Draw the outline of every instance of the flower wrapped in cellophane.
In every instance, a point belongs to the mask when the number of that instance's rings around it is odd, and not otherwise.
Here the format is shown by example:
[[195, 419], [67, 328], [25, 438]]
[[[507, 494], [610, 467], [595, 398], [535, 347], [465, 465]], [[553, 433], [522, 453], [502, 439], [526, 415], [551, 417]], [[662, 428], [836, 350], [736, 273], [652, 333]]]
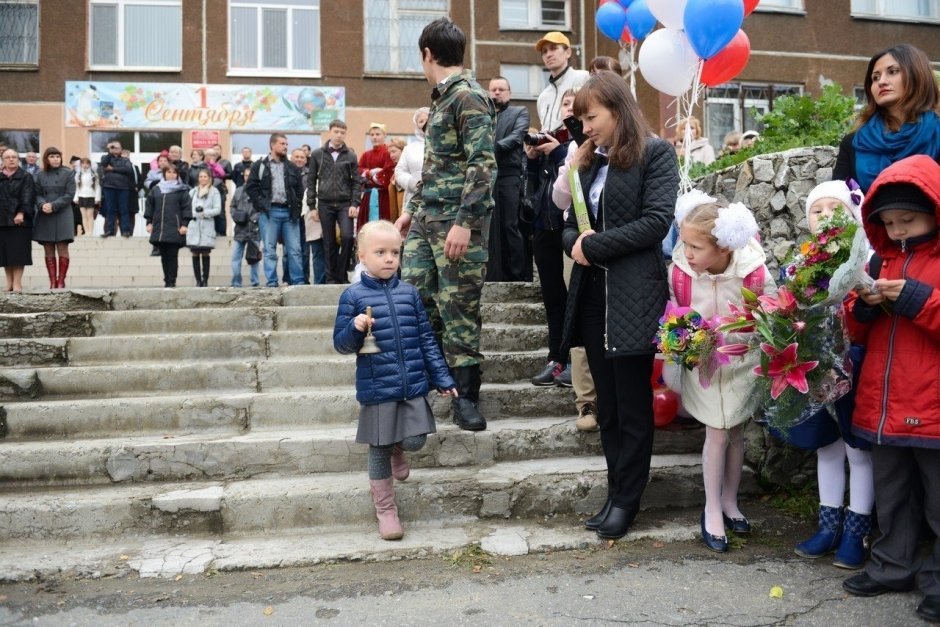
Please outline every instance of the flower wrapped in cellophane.
[[721, 325], [720, 332], [727, 333], [753, 327], [755, 332], [748, 345], [728, 345], [723, 351], [759, 350], [760, 362], [753, 370], [758, 379], [754, 397], [763, 421], [782, 430], [797, 425], [811, 417], [826, 405], [844, 396], [851, 388], [852, 367], [848, 357], [849, 342], [845, 334], [841, 304], [834, 306], [819, 305], [801, 308], [792, 292], [785, 285], [774, 295], [756, 295], [742, 288], [746, 309], [752, 317]]
[[716, 370], [729, 361], [728, 355], [718, 349], [724, 345], [724, 336], [718, 330], [716, 321], [707, 321], [696, 311], [688, 307], [680, 307], [668, 302], [666, 311], [660, 320], [660, 326], [654, 340], [659, 352], [663, 354], [667, 362], [680, 366], [689, 371], [697, 368], [700, 381], [703, 387], [708, 387]]

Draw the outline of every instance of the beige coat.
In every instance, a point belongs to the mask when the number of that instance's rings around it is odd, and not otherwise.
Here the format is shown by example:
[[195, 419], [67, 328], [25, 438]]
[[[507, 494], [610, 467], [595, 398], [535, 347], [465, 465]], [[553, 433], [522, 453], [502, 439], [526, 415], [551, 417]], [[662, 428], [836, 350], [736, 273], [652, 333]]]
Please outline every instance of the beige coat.
[[[700, 383], [698, 368], [689, 371], [667, 364], [663, 377], [675, 380], [680, 369], [682, 406], [699, 421], [710, 427], [727, 429], [745, 422], [755, 408], [753, 390], [756, 378], [752, 371], [760, 358], [753, 352], [745, 357], [732, 357], [729, 364], [718, 369], [707, 388]], [[692, 278], [691, 300], [690, 307], [706, 318], [729, 315], [728, 301], [742, 305], [741, 289], [745, 277], [765, 263], [765, 254], [759, 242], [753, 239], [742, 249], [734, 252], [728, 267], [721, 275], [694, 272], [686, 263], [683, 243], [679, 241], [673, 253], [673, 262]], [[776, 293], [776, 286], [769, 270], [765, 269], [764, 294]], [[672, 281], [672, 267], [669, 273], [670, 300], [675, 304], [676, 298]], [[739, 333], [728, 338], [729, 343], [748, 340]]]

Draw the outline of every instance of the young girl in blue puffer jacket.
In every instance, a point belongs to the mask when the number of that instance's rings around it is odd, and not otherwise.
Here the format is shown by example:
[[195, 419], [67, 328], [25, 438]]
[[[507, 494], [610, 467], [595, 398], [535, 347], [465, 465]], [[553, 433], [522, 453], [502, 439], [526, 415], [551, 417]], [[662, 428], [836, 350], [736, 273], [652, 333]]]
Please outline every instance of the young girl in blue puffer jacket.
[[[432, 383], [443, 395], [456, 396], [455, 384], [432, 331], [429, 320], [416, 288], [400, 280], [397, 274], [402, 243], [401, 235], [391, 222], [380, 220], [367, 222], [359, 232], [357, 245], [359, 258], [365, 269], [360, 280], [345, 290], [340, 299], [334, 329], [334, 348], [341, 353], [348, 354], [360, 351], [370, 326], [379, 350], [378, 354], [358, 354], [356, 370], [357, 399], [361, 405], [356, 442], [370, 444], [368, 463], [370, 485], [381, 537], [386, 540], [396, 540], [404, 537], [394, 497], [394, 479], [404, 481], [411, 472], [403, 451], [416, 451], [424, 446], [427, 435], [436, 431], [434, 418], [426, 398]], [[372, 319], [365, 313], [367, 307], [372, 307]]]

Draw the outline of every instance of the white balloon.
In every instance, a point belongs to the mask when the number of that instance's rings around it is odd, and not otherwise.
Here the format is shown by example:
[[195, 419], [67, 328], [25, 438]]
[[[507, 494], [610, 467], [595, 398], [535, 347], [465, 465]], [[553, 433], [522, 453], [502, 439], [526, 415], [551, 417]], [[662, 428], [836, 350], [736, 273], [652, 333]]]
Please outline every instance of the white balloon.
[[653, 32], [643, 41], [639, 51], [638, 64], [641, 74], [650, 85], [659, 91], [671, 96], [679, 96], [691, 88], [699, 59], [693, 49], [684, 31], [666, 28]]
[[647, 5], [650, 11], [657, 19], [661, 23], [668, 28], [679, 30], [684, 28], [684, 13], [687, 0], [647, 0]]

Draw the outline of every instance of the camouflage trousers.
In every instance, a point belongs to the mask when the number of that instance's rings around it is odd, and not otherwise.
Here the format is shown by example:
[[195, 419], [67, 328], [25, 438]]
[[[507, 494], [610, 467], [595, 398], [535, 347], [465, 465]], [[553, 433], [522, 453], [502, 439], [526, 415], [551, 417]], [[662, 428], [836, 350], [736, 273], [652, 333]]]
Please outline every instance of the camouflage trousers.
[[[444, 245], [449, 230], [454, 224], [453, 220], [427, 220], [427, 214], [419, 213], [414, 218], [404, 246], [402, 269], [402, 279], [413, 285], [418, 289], [436, 337], [441, 345], [445, 359], [452, 369], [481, 363], [480, 334], [482, 322], [480, 304], [487, 259], [487, 243], [479, 231], [473, 230], [467, 253], [455, 262], [444, 256]], [[488, 221], [482, 233], [488, 232]]]

